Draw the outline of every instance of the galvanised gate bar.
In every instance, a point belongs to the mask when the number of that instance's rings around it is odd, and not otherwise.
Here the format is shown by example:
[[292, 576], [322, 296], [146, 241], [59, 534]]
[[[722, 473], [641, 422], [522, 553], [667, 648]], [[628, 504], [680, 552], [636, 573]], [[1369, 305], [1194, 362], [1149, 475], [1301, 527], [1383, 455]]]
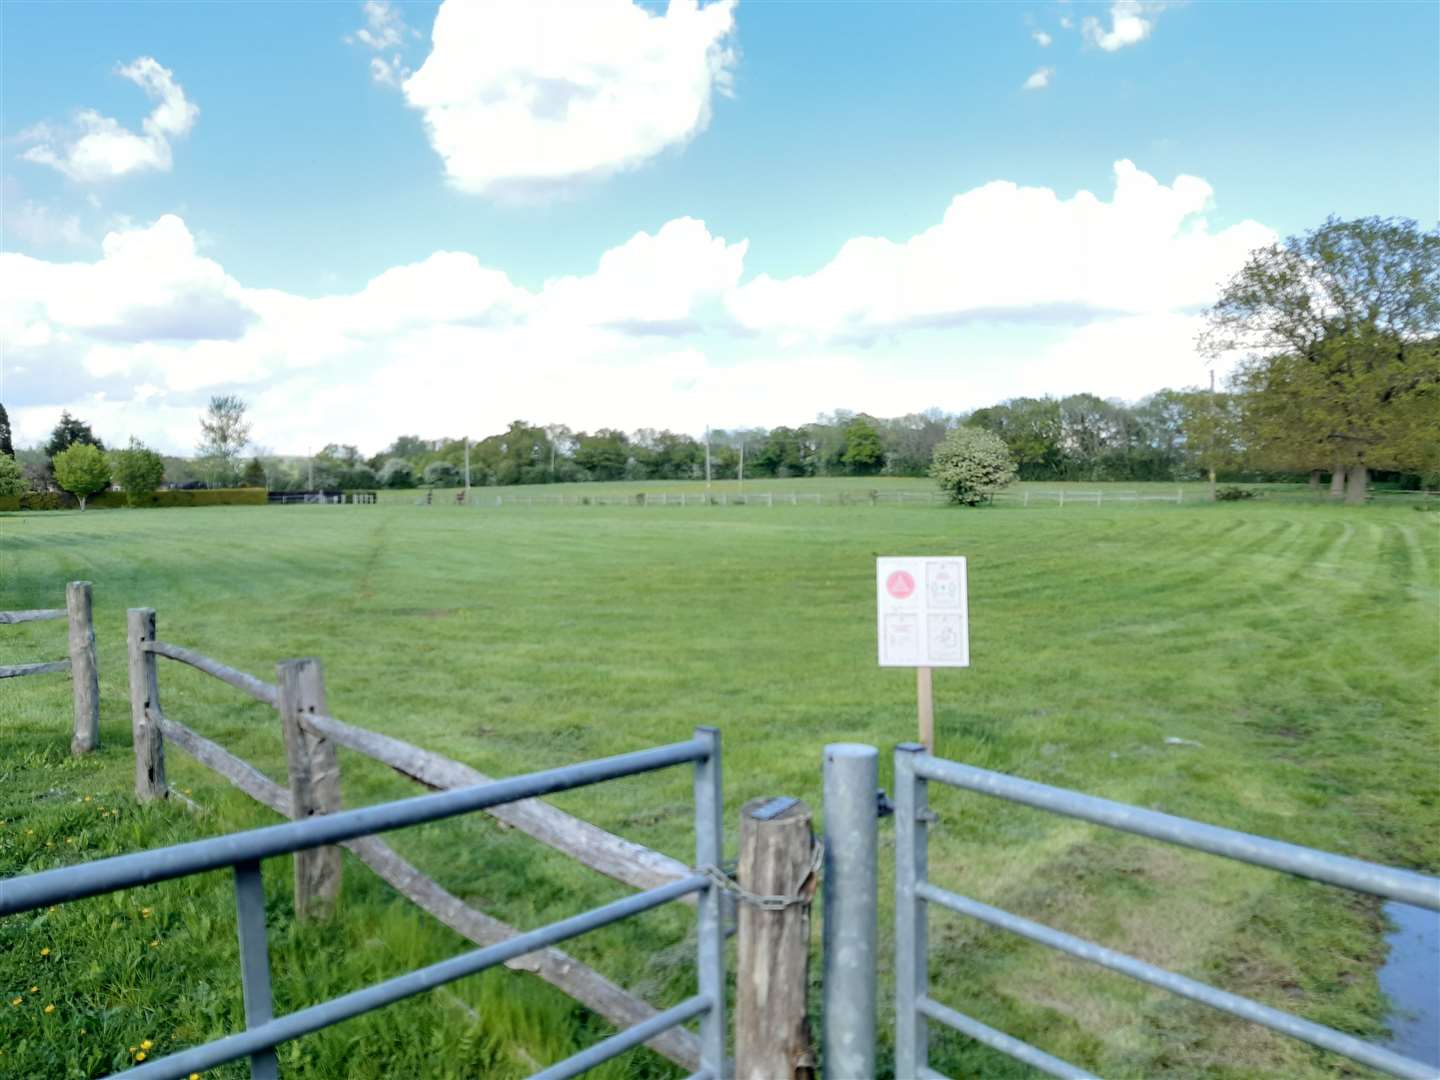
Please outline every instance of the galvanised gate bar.
[[534, 1075], [545, 1080], [572, 1077], [699, 1016], [702, 1066], [692, 1079], [723, 1080], [725, 975], [720, 891], [699, 872], [506, 940], [277, 1018], [273, 1016], [260, 861], [399, 828], [436, 821], [508, 803], [688, 763], [694, 764], [696, 866], [718, 866], [722, 858], [721, 765], [719, 731], [701, 726], [689, 741], [482, 784], [34, 874], [0, 882], [0, 916], [228, 867], [234, 869], [246, 1030], [133, 1068], [124, 1074], [137, 1080], [168, 1080], [249, 1056], [252, 1076], [264, 1080], [278, 1076], [274, 1048], [279, 1044], [690, 894], [698, 893], [698, 992], [693, 997]]
[[1055, 1077], [1094, 1079], [1091, 1074], [929, 998], [927, 955], [927, 905], [932, 903], [1299, 1039], [1398, 1077], [1433, 1080], [1436, 1068], [1343, 1033], [1169, 971], [938, 887], [928, 880], [928, 781], [934, 781], [1135, 834], [1434, 910], [1440, 910], [1440, 879], [1234, 831], [1033, 782], [935, 757], [918, 744], [906, 743], [895, 748], [896, 944], [896, 1077], [945, 1080], [927, 1064], [927, 1021], [942, 1023]]

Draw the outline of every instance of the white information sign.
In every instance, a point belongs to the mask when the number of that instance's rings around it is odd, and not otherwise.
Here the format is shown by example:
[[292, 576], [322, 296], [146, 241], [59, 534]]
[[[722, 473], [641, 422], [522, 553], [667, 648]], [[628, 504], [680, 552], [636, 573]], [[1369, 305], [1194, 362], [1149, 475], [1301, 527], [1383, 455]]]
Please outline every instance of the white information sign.
[[880, 666], [901, 667], [969, 667], [966, 560], [962, 557], [879, 557], [876, 564], [878, 653]]

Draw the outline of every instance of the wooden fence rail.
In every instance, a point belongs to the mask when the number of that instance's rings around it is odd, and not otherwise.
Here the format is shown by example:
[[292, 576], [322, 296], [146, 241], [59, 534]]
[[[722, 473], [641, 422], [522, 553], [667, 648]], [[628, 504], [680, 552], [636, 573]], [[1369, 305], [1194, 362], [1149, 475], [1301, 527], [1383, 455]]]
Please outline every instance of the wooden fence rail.
[[98, 674], [92, 606], [92, 586], [89, 581], [68, 582], [66, 589], [66, 607], [61, 609], [34, 609], [0, 612], [0, 625], [66, 619], [68, 626], [68, 658], [63, 660], [0, 665], [0, 679], [64, 672], [71, 672], [73, 714], [72, 755], [80, 755], [94, 751], [99, 745], [99, 701]]
[[[322, 672], [318, 661], [291, 661], [277, 666], [277, 686], [189, 649], [157, 640], [155, 611], [134, 608], [128, 613], [132, 712], [135, 733], [137, 794], [143, 801], [167, 796], [163, 744], [170, 742], [262, 804], [291, 819], [340, 809], [339, 768], [334, 749], [341, 745], [380, 762], [432, 790], [491, 783], [491, 778], [465, 765], [397, 739], [346, 724], [326, 712]], [[162, 656], [204, 671], [279, 711], [286, 740], [289, 788], [279, 784], [242, 759], [162, 712], [155, 658]], [[607, 832], [535, 798], [489, 809], [495, 818], [619, 881], [644, 890], [691, 875], [686, 864]], [[397, 891], [475, 944], [488, 946], [516, 936], [520, 931], [466, 904], [374, 836], [341, 844]], [[656, 1016], [660, 1011], [558, 948], [550, 947], [508, 962], [510, 968], [531, 972], [623, 1030]], [[302, 917], [324, 914], [337, 902], [340, 880], [335, 849], [318, 849], [296, 857], [296, 911]], [[644, 1044], [691, 1073], [700, 1068], [700, 1039], [683, 1028], [673, 1028]]]

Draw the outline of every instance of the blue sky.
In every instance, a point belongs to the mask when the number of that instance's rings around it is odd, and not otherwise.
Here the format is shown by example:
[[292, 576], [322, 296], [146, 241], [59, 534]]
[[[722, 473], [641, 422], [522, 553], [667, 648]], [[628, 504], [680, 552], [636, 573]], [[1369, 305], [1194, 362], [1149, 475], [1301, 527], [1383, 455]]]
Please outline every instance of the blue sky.
[[28, 4], [1, 5], [3, 204], [0, 392], [24, 441], [40, 437], [63, 407], [92, 418], [111, 440], [134, 434], [172, 450], [190, 446], [207, 395], [235, 391], [252, 402], [258, 443], [280, 452], [340, 439], [374, 450], [400, 432], [482, 435], [511, 419], [631, 427], [801, 423], [822, 409], [963, 410], [1012, 394], [1089, 390], [1129, 398], [1205, 375], [1192, 343], [1197, 313], [1252, 246], [1337, 216], [1406, 215], [1432, 225], [1440, 208], [1440, 9], [1434, 3], [722, 3], [631, 6], [627, 3]]

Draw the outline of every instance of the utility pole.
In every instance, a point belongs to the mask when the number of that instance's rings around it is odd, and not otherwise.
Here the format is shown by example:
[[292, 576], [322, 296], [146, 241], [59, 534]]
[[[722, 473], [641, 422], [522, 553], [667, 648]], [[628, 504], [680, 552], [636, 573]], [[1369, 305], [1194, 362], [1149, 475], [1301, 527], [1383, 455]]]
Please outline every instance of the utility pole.
[[705, 476], [707, 492], [709, 492], [711, 484], [711, 462], [710, 439], [710, 429], [707, 424], [705, 431]]
[[739, 467], [738, 471], [739, 487], [740, 494], [743, 494], [744, 471], [744, 462], [745, 444], [742, 438], [739, 453]]
[[465, 437], [464, 452], [465, 484], [465, 501], [468, 506], [469, 500], [471, 484], [470, 461], [470, 448], [468, 436]]
[[307, 447], [307, 453], [309, 458], [308, 485], [308, 490], [314, 492], [313, 453], [313, 447]]

